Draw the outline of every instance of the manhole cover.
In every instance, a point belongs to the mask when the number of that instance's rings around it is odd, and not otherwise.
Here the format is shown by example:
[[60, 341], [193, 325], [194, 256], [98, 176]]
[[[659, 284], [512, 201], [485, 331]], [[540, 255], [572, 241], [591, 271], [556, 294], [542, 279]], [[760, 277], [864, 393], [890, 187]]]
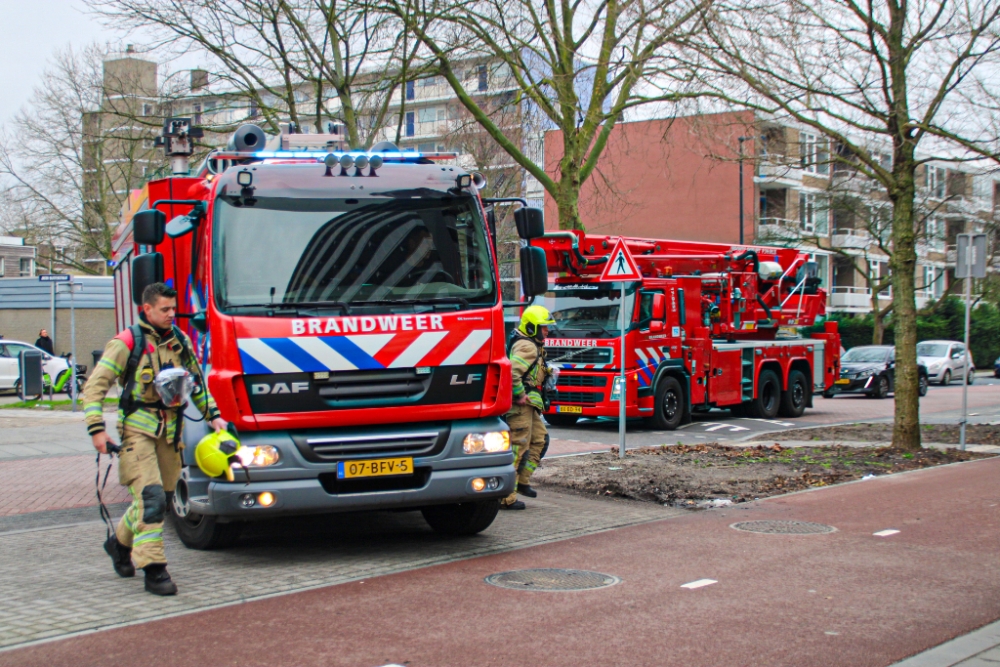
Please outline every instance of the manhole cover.
[[566, 569], [528, 569], [493, 574], [486, 577], [485, 581], [492, 585], [503, 588], [522, 590], [555, 591], [571, 591], [597, 589], [614, 585], [621, 581], [618, 577], [597, 572]]
[[823, 524], [811, 522], [784, 520], [758, 520], [733, 523], [730, 527], [739, 531], [769, 534], [822, 534], [836, 532], [836, 527]]

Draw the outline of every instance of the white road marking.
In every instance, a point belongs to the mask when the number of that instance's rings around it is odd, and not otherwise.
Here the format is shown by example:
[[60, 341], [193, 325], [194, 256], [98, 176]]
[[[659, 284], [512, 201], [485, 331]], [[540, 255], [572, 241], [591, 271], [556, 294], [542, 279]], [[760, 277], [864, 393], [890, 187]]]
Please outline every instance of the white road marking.
[[885, 537], [900, 533], [900, 530], [891, 529], [887, 529], [877, 532], [873, 533], [873, 536]]
[[714, 584], [719, 582], [715, 580], [709, 579], [700, 579], [683, 585], [682, 584], [681, 588], [691, 589], [695, 589]]
[[749, 428], [731, 424], [717, 423], [705, 423], [705, 425], [711, 427], [704, 430], [707, 432], [714, 432], [722, 429], [726, 429], [730, 432], [749, 431]]
[[759, 422], [788, 427], [796, 426], [794, 423], [785, 422], [781, 421], [764, 419], [754, 418], [742, 418], [746, 420]]

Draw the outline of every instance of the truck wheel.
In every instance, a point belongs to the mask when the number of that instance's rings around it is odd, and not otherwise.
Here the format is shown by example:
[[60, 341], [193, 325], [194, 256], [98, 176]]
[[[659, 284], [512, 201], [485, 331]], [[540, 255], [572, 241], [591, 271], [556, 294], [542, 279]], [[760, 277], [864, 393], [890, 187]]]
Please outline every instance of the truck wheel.
[[215, 517], [198, 514], [193, 512], [187, 507], [186, 492], [182, 481], [178, 486], [170, 505], [174, 525], [179, 538], [186, 547], [199, 550], [225, 549], [234, 545], [242, 531], [242, 522], [220, 523]]
[[758, 380], [757, 395], [751, 403], [752, 411], [756, 418], [772, 419], [777, 416], [780, 407], [781, 387], [778, 375], [772, 370], [766, 369], [761, 372]]
[[789, 373], [788, 382], [788, 389], [782, 393], [779, 414], [784, 417], [796, 418], [802, 415], [805, 409], [808, 398], [808, 388], [805, 376], [800, 370], [793, 370]]
[[468, 536], [477, 534], [490, 526], [498, 514], [500, 506], [500, 499], [426, 507], [421, 510], [424, 518], [433, 530], [439, 533], [456, 536]]
[[579, 418], [579, 415], [565, 414], [545, 414], [544, 418], [547, 423], [553, 426], [562, 427], [570, 427], [576, 424]]
[[661, 378], [656, 387], [654, 411], [652, 422], [655, 427], [662, 430], [674, 430], [680, 426], [684, 413], [684, 393], [680, 383], [675, 377], [667, 375]]

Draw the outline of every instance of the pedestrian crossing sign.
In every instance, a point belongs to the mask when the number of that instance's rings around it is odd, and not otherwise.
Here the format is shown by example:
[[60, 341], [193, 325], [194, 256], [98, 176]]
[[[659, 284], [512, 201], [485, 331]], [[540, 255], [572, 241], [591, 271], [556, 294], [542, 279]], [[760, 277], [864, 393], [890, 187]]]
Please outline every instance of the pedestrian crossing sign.
[[604, 281], [637, 281], [643, 279], [634, 259], [621, 238], [620, 237], [611, 253], [599, 280]]

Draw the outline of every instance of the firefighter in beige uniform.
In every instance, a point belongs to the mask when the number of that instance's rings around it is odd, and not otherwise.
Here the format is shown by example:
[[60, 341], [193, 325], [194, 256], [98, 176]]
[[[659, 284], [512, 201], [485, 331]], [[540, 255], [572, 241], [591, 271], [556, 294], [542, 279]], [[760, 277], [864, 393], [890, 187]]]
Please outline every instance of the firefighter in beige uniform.
[[[190, 399], [217, 431], [227, 427], [208, 391], [188, 337], [173, 325], [176, 309], [176, 291], [161, 283], [154, 283], [144, 290], [140, 327], [144, 349], [135, 367], [131, 409], [128, 414], [120, 407], [118, 415], [118, 428], [121, 441], [119, 456], [119, 479], [130, 491], [132, 503], [105, 544], [105, 549], [112, 558], [115, 570], [122, 578], [135, 576], [135, 566], [144, 569], [146, 590], [157, 595], [172, 595], [178, 590], [167, 572], [162, 535], [163, 522], [181, 470], [181, 433], [183, 407], [166, 409], [154, 385], [154, 379], [162, 370], [172, 368], [186, 370], [194, 381]], [[127, 389], [127, 366], [137, 341], [131, 327], [110, 341], [83, 391], [85, 420], [95, 448], [102, 453], [107, 453], [109, 443], [114, 445], [105, 430], [102, 408], [104, 398], [114, 382]]]
[[513, 492], [501, 502], [501, 508], [510, 510], [525, 509], [525, 504], [517, 499], [518, 494], [533, 498], [538, 495], [530, 486], [530, 478], [540, 461], [546, 438], [547, 431], [541, 415], [544, 410], [542, 391], [547, 372], [545, 360], [544, 341], [547, 334], [547, 326], [555, 323], [548, 310], [541, 306], [531, 306], [524, 310], [510, 353], [513, 382], [513, 404], [505, 419], [510, 429], [510, 438], [515, 458], [514, 465], [518, 475]]

